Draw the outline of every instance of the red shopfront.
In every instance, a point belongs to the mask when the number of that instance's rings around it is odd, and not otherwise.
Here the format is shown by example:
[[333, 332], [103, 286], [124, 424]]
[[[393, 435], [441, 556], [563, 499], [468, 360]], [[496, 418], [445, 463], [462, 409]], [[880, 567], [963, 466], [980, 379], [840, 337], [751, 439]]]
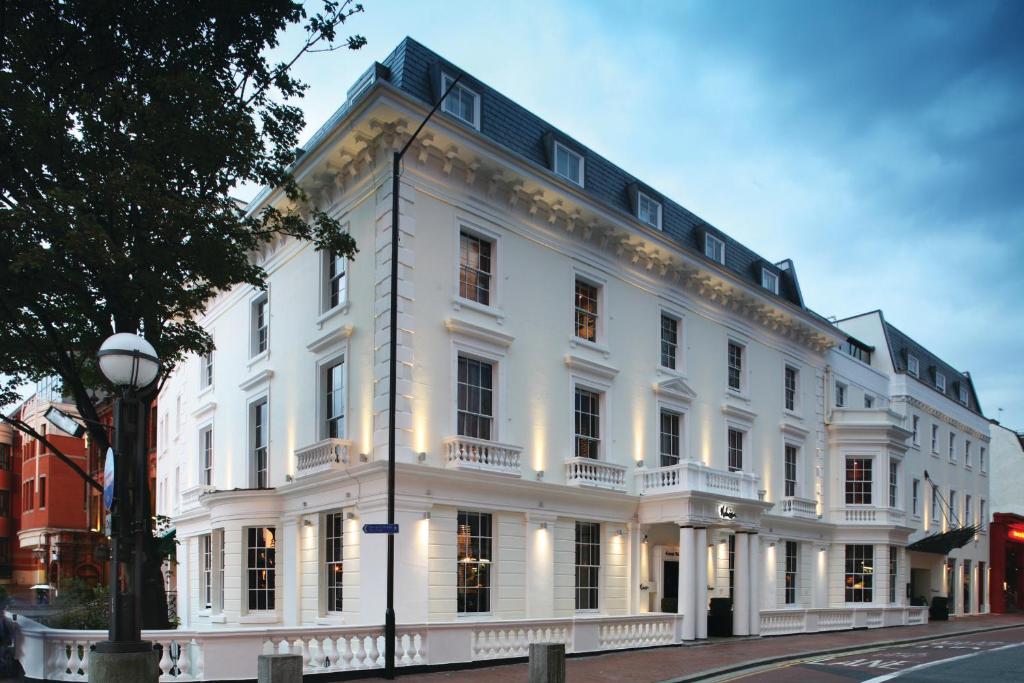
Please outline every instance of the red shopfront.
[[1008, 513], [995, 513], [989, 530], [990, 544], [990, 608], [992, 613], [1004, 613], [1024, 610], [1024, 517]]

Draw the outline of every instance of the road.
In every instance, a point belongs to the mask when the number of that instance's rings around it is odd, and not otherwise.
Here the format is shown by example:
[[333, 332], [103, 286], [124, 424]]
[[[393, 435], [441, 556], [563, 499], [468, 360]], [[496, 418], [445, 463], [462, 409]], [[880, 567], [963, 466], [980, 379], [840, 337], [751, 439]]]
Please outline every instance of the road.
[[804, 683], [848, 683], [854, 681], [873, 683], [892, 681], [899, 683], [949, 683], [1024, 680], [1024, 627], [998, 631], [938, 639], [906, 645], [884, 646], [845, 654], [811, 657], [712, 679], [716, 683], [739, 680], [743, 683], [788, 683], [795, 680]]

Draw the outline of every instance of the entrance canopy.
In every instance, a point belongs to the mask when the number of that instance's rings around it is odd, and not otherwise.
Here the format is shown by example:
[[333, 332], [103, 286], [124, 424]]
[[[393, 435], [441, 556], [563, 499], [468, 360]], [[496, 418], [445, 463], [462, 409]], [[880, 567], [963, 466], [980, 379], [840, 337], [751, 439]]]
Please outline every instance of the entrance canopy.
[[979, 533], [980, 529], [979, 525], [971, 525], [929, 535], [908, 546], [906, 550], [946, 555], [953, 550], [963, 547], [968, 543]]

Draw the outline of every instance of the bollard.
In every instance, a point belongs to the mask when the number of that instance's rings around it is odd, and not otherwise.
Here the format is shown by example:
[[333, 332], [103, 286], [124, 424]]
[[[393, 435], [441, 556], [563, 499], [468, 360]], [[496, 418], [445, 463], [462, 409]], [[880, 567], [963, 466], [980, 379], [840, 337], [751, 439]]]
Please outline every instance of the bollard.
[[298, 654], [272, 654], [258, 656], [257, 683], [301, 683], [303, 678], [302, 667], [302, 656]]
[[565, 683], [565, 645], [560, 643], [535, 643], [529, 645], [529, 683]]

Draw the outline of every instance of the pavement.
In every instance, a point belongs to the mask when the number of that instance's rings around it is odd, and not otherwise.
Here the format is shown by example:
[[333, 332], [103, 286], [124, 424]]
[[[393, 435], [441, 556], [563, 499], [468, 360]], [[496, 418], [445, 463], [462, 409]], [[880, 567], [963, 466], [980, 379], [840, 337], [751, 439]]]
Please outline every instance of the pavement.
[[[857, 667], [839, 666], [832, 670], [786, 670], [782, 665], [789, 661], [842, 653], [860, 649], [907, 645], [930, 639], [958, 640], [968, 636], [985, 641], [1006, 641], [994, 635], [1005, 629], [1015, 629], [1013, 640], [1024, 641], [1024, 615], [982, 615], [920, 625], [853, 631], [841, 631], [760, 638], [713, 639], [704, 643], [572, 657], [565, 662], [567, 683], [618, 683], [623, 682], [650, 683], [725, 680], [746, 680], [744, 674], [769, 669], [783, 671], [784, 677], [763, 680], [790, 681], [802, 678], [809, 681], [869, 680], [879, 674], [866, 668], [870, 675], [850, 675]], [[527, 664], [521, 662], [465, 670], [403, 675], [399, 679], [407, 683], [524, 683], [527, 679]], [[1023, 668], [1017, 668], [1014, 676], [1002, 680], [1017, 680]], [[381, 681], [385, 679], [374, 678], [364, 680]]]

